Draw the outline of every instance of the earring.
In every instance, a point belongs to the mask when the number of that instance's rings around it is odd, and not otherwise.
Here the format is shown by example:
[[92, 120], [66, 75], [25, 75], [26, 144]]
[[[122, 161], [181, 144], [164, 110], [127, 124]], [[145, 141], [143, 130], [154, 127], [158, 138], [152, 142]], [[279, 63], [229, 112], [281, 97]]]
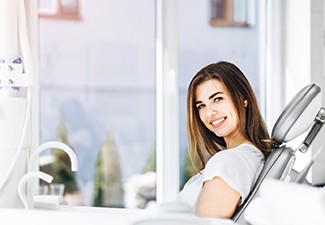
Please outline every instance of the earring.
[[247, 100], [244, 100], [244, 107], [246, 108], [248, 104]]

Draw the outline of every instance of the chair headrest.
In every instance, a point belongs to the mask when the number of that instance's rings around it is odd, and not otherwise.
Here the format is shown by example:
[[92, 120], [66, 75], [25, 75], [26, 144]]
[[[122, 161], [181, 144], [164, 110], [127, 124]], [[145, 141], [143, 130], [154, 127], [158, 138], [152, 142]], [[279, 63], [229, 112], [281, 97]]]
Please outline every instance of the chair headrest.
[[322, 100], [320, 87], [314, 84], [311, 84], [306, 86], [298, 92], [285, 108], [277, 120], [273, 128], [271, 136], [273, 140], [281, 144], [292, 140], [300, 135], [308, 129], [311, 125], [321, 106]]

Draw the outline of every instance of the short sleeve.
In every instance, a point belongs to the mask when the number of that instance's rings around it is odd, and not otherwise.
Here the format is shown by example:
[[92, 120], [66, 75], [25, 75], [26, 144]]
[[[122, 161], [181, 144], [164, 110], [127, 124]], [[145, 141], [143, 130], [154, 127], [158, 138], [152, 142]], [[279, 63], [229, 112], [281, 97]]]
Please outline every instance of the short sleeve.
[[[263, 164], [263, 156], [261, 152], [253, 146], [251, 147], [247, 145], [247, 147], [245, 146], [238, 147], [234, 149], [224, 150], [214, 155], [208, 162], [203, 173], [202, 185], [206, 181], [211, 180], [215, 177], [219, 177], [224, 180], [227, 184], [237, 191], [240, 195], [242, 200], [240, 204], [246, 199], [256, 180], [262, 168]], [[253, 151], [249, 149], [253, 147]]]

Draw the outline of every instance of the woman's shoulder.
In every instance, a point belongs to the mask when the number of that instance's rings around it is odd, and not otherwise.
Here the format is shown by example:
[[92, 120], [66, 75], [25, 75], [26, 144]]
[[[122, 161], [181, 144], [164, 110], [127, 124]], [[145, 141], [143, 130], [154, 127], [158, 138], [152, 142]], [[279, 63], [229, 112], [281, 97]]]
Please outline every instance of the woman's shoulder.
[[262, 151], [255, 146], [251, 144], [247, 144], [245, 143], [231, 149], [229, 149], [231, 153], [236, 154], [252, 154], [258, 157], [260, 157], [264, 158]]
[[241, 181], [246, 179], [250, 181], [254, 179], [261, 169], [264, 163], [264, 158], [262, 152], [254, 146], [246, 144], [242, 144], [234, 148], [223, 150], [217, 153], [212, 157], [208, 161], [205, 167], [203, 181], [208, 180], [216, 176], [223, 178], [227, 182], [232, 182], [231, 180], [235, 178]]

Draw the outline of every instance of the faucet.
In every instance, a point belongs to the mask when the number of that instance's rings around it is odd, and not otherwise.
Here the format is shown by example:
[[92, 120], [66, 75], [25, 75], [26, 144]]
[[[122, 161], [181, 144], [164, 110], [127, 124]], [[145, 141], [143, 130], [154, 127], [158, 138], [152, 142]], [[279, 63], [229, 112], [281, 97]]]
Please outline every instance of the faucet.
[[32, 171], [34, 172], [29, 172], [22, 177], [19, 182], [18, 187], [18, 194], [24, 205], [25, 209], [29, 209], [33, 208], [33, 202], [31, 198], [31, 196], [26, 195], [26, 191], [25, 193], [26, 188], [26, 184], [29, 179], [34, 178], [38, 178], [43, 180], [47, 182], [47, 183], [51, 183], [53, 179], [53, 177], [43, 172], [39, 171]]
[[28, 164], [28, 172], [31, 172], [33, 167], [34, 164], [35, 166], [36, 161], [41, 153], [46, 150], [52, 148], [58, 148], [66, 152], [68, 155], [70, 159], [71, 163], [71, 170], [73, 171], [77, 171], [78, 169], [78, 163], [77, 158], [73, 150], [67, 145], [63, 143], [55, 141], [51, 141], [40, 145], [32, 154], [29, 159]]
[[[28, 178], [27, 174], [33, 174], [34, 178], [36, 176], [35, 175], [49, 183], [46, 179], [50, 179], [46, 176], [51, 176], [43, 172], [39, 172], [42, 174], [36, 174], [33, 172], [37, 172], [38, 171], [33, 171], [33, 167], [36, 163], [36, 161], [41, 153], [46, 150], [48, 149], [57, 148], [62, 150], [67, 153], [70, 159], [71, 163], [71, 170], [73, 171], [77, 171], [78, 169], [78, 163], [76, 155], [72, 149], [67, 145], [63, 143], [55, 141], [51, 141], [43, 144], [39, 145], [37, 149], [33, 152], [28, 161], [27, 171], [26, 178], [23, 177], [22, 180]], [[33, 195], [33, 190], [32, 185], [30, 182], [28, 185], [27, 192], [27, 196], [25, 199], [23, 195], [21, 196], [20, 197], [24, 204], [26, 209], [32, 207]], [[27, 199], [30, 203], [25, 203], [23, 202]]]

